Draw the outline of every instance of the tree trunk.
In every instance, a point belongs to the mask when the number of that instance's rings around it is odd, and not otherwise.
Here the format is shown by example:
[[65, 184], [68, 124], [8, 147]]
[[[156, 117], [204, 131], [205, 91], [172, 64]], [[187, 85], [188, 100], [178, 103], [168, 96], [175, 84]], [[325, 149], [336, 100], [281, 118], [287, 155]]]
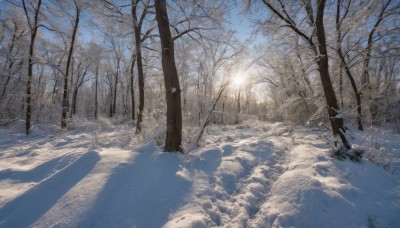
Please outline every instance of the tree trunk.
[[142, 127], [142, 123], [144, 104], [144, 77], [142, 60], [141, 45], [141, 24], [138, 23], [136, 10], [137, 8], [137, 2], [139, 1], [134, 2], [134, 0], [132, 0], [132, 14], [134, 27], [135, 41], [136, 54], [137, 68], [138, 75], [139, 93], [139, 104], [137, 116], [136, 133], [138, 135], [141, 131]]
[[[31, 123], [31, 88], [33, 73], [32, 68], [33, 64], [34, 46], [36, 36], [38, 27], [38, 23], [39, 19], [38, 18], [41, 5], [41, 0], [38, 0], [37, 8], [35, 9], [34, 22], [33, 26], [30, 25], [31, 35], [30, 45], [29, 49], [28, 68], [27, 93], [26, 91], [27, 96], [26, 101], [27, 106], [26, 111], [26, 122], [25, 131], [27, 135], [30, 133]], [[28, 13], [26, 9], [25, 2], [24, 0], [23, 0], [23, 4], [26, 15], [26, 18], [28, 22], [29, 25], [30, 23]]]
[[166, 94], [167, 112], [167, 128], [165, 146], [164, 150], [168, 152], [177, 151], [182, 151], [181, 143], [182, 137], [182, 122], [181, 99], [181, 94], [179, 82], [174, 56], [174, 45], [170, 30], [169, 25], [166, 3], [166, 0], [155, 0], [156, 17], [160, 36], [162, 52], [162, 66], [164, 78]]
[[113, 98], [112, 106], [111, 108], [110, 117], [113, 117], [116, 112], [116, 104], [117, 90], [119, 74], [120, 62], [120, 57], [117, 57], [117, 69], [115, 79]]
[[75, 22], [72, 35], [70, 49], [68, 55], [66, 68], [66, 72], [64, 76], [64, 87], [62, 105], [62, 113], [61, 128], [64, 129], [67, 127], [67, 112], [69, 107], [68, 90], [68, 84], [69, 70], [73, 53], [73, 51], [76, 35], [79, 23], [80, 14], [80, 10], [75, 1], [76, 13]]
[[240, 88], [238, 87], [237, 102], [237, 111], [236, 122], [234, 123], [239, 124], [239, 120], [240, 106]]
[[[109, 113], [109, 117], [112, 118], [113, 114], [113, 106], [112, 99], [110, 99]], [[112, 91], [111, 94], [112, 96]]]
[[343, 92], [343, 65], [344, 64], [340, 63], [340, 67], [339, 71], [340, 69], [339, 78], [339, 85], [340, 101], [340, 106], [342, 109], [343, 111], [344, 107]]
[[345, 130], [342, 117], [338, 117], [340, 111], [329, 74], [329, 70], [327, 50], [323, 19], [324, 13], [325, 4], [326, 0], [318, 0], [317, 12], [316, 19], [316, 33], [318, 41], [318, 47], [319, 54], [317, 63], [323, 88], [327, 103], [328, 107], [329, 118], [331, 123], [333, 134], [335, 136], [339, 135], [344, 145], [347, 149], [351, 149], [351, 146], [347, 139], [345, 135]]
[[94, 112], [95, 119], [98, 119], [98, 79], [99, 67], [97, 64], [96, 68], [95, 83], [95, 114]]
[[126, 92], [124, 102], [124, 116], [127, 115], [129, 115], [129, 100], [130, 88], [130, 84], [127, 84], [130, 82], [127, 82]]
[[224, 124], [224, 118], [225, 104], [225, 98], [222, 104], [222, 112], [221, 119], [222, 117], [221, 123]]
[[75, 115], [76, 113], [77, 96], [78, 94], [78, 88], [75, 88], [73, 92], [72, 101], [72, 105], [71, 116]]
[[135, 107], [134, 86], [134, 72], [135, 58], [133, 54], [132, 56], [131, 64], [130, 75], [130, 91], [131, 97], [132, 115], [131, 115], [133, 122], [135, 119]]

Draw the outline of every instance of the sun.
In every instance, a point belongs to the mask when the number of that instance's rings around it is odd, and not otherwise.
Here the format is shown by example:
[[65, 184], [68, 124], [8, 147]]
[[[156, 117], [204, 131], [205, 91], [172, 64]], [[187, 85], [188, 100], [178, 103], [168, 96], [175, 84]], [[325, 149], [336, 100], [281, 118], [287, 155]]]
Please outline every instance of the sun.
[[242, 75], [238, 75], [234, 77], [232, 81], [235, 86], [241, 86], [239, 85], [243, 84], [244, 79]]

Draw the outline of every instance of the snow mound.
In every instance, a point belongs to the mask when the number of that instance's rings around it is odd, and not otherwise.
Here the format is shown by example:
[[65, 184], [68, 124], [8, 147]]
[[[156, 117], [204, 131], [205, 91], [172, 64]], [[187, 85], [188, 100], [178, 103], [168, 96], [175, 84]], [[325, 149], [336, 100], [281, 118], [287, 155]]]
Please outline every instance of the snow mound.
[[[287, 171], [282, 174], [274, 184], [269, 198], [263, 205], [254, 223], [254, 227], [366, 227], [372, 224], [378, 227], [395, 227], [400, 226], [398, 217], [400, 209], [400, 181], [392, 175], [381, 168], [364, 160], [360, 164], [348, 161], [339, 161], [329, 158], [329, 149], [317, 149], [321, 145], [303, 144], [294, 147], [290, 154], [290, 160]], [[298, 137], [300, 143], [304, 143], [304, 138]]]

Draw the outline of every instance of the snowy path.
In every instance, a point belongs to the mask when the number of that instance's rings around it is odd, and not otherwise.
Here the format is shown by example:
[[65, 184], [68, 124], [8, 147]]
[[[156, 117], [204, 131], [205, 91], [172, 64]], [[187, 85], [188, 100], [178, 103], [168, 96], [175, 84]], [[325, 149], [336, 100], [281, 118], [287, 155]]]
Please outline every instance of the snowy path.
[[260, 123], [247, 125], [223, 127], [210, 126], [206, 141], [208, 145], [190, 154], [180, 173], [183, 177], [193, 182], [192, 194], [186, 199], [186, 204], [170, 216], [170, 220], [164, 227], [306, 227], [365, 227], [373, 224], [379, 227], [400, 226], [398, 215], [400, 211], [400, 180], [372, 164], [366, 162], [359, 164], [347, 161], [343, 163], [329, 158], [329, 146], [313, 131], [300, 127], [292, 128], [280, 123]]
[[[269, 123], [251, 122], [236, 126], [209, 126], [206, 130], [202, 146], [186, 155], [163, 153], [151, 142], [135, 147], [128, 144], [133, 130], [128, 126], [123, 126], [58, 134], [51, 136], [12, 134], [4, 128], [0, 130], [0, 227], [48, 227], [52, 226], [71, 227], [209, 227], [360, 227], [371, 223], [381, 227], [400, 227], [398, 216], [400, 209], [400, 182], [399, 178], [368, 162], [356, 163], [332, 160], [328, 154], [329, 148], [316, 132], [300, 127], [291, 128], [281, 123]], [[392, 142], [398, 142], [400, 137], [394, 136]], [[400, 148], [398, 144], [392, 143], [392, 148]]]
[[194, 182], [194, 189], [187, 205], [183, 207], [177, 212], [166, 226], [171, 227], [181, 226], [185, 227], [200, 226], [246, 227], [252, 225], [260, 210], [263, 203], [268, 199], [270, 190], [273, 184], [286, 168], [285, 163], [294, 139], [291, 136], [291, 129], [281, 123], [260, 128], [250, 128], [249, 126], [223, 127], [222, 131], [215, 127], [209, 130], [210, 136], [207, 141], [210, 145], [189, 155], [188, 162], [185, 166], [183, 175]]

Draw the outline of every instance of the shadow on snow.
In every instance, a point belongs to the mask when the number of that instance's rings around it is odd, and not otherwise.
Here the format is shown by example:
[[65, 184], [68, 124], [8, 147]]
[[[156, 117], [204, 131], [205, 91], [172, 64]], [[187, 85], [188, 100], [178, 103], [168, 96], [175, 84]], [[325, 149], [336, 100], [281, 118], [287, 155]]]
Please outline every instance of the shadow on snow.
[[169, 215], [177, 209], [183, 202], [187, 193], [190, 192], [191, 183], [176, 175], [177, 172], [180, 168], [180, 160], [177, 154], [173, 153], [165, 153], [157, 151], [152, 142], [139, 149], [137, 156], [133, 156], [129, 162], [121, 164], [114, 169], [102, 190], [98, 196], [89, 212], [84, 216], [77, 227], [89, 227], [98, 226], [107, 227], [111, 226], [116, 227], [161, 227], [168, 219]]
[[49, 178], [41, 182], [36, 186], [31, 189], [17, 198], [4, 205], [0, 210], [0, 226], [5, 227], [27, 227], [35, 223], [39, 219], [67, 192], [88, 174], [94, 167], [100, 159], [98, 152], [90, 151], [83, 155], [73, 163]]

